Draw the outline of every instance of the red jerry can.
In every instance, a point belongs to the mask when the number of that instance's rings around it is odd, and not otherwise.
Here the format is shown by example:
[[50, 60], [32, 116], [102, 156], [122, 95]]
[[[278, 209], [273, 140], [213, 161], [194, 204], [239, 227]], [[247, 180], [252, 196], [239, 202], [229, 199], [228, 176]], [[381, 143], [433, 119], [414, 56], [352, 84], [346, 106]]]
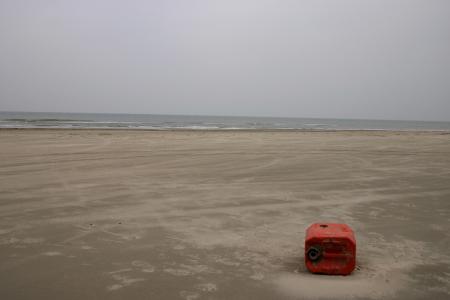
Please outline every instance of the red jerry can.
[[307, 228], [305, 242], [305, 262], [306, 266], [310, 272], [315, 273], [334, 275], [348, 275], [354, 270], [356, 261], [356, 242], [353, 230], [347, 224], [321, 223], [316, 223]]

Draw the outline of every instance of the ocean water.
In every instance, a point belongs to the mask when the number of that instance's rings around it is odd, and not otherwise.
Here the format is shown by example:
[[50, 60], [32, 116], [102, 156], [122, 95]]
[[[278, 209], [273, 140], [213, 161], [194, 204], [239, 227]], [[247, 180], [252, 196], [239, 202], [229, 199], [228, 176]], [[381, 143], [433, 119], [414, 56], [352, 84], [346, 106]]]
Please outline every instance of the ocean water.
[[407, 121], [385, 120], [334, 119], [292, 118], [262, 117], [203, 116], [133, 114], [98, 114], [76, 113], [8, 112], [0, 112], [0, 128], [73, 128], [134, 129], [152, 129], [156, 130], [179, 129], [191, 129], [208, 130], [227, 129], [231, 130], [254, 129], [292, 129], [315, 130], [381, 130], [442, 131], [450, 131], [450, 122]]

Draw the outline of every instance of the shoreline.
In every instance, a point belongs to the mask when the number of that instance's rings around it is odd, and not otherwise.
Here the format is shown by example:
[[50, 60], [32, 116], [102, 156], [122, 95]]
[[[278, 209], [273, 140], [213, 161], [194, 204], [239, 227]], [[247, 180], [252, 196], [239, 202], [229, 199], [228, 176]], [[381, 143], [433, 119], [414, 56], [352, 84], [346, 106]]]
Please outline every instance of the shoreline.
[[288, 129], [279, 129], [275, 128], [271, 129], [265, 129], [237, 128], [229, 129], [225, 128], [221, 129], [204, 129], [182, 128], [163, 128], [159, 129], [155, 128], [58, 128], [50, 127], [46, 128], [42, 127], [36, 128], [33, 127], [25, 128], [18, 127], [14, 128], [10, 128], [0, 127], [0, 131], [43, 131], [50, 131], [54, 130], [57, 131], [59, 130], [66, 131], [129, 131], [134, 132], [144, 131], [151, 132], [242, 132], [247, 133], [270, 132], [268, 133], [277, 132], [283, 133], [296, 132], [312, 132], [337, 133], [344, 132], [342, 133], [350, 132], [373, 133], [435, 133], [450, 134], [450, 130], [444, 129], [440, 130], [432, 129], [434, 130], [396, 129], [294, 129], [296, 128]]

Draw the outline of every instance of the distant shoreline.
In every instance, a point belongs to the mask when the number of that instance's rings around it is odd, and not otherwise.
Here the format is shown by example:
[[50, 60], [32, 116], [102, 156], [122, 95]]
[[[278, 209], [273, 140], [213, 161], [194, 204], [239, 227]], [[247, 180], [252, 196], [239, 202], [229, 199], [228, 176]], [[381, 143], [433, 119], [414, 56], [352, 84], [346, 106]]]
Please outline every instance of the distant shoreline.
[[323, 131], [327, 132], [348, 131], [450, 131], [450, 122], [413, 121], [395, 120], [374, 120], [294, 118], [238, 117], [196, 116], [163, 115], [91, 114], [47, 113], [22, 113], [0, 112], [0, 128], [62, 129], [104, 129], [151, 130], [155, 131], [170, 130], [182, 130], [186, 131], [195, 130], [220, 131], [279, 131], [283, 132], [296, 131]]
[[140, 132], [144, 131], [151, 132], [212, 132], [210, 133], [219, 132], [243, 132], [247, 133], [270, 132], [278, 132], [282, 133], [293, 132], [306, 133], [310, 132], [317, 133], [338, 133], [343, 132], [382, 133], [433, 133], [450, 134], [450, 130], [441, 129], [443, 130], [432, 129], [428, 130], [404, 129], [299, 129], [279, 129], [275, 128], [271, 129], [263, 129], [241, 128], [229, 129], [225, 128], [215, 129], [204, 129], [182, 128], [163, 128], [159, 129], [155, 128], [49, 128], [36, 128], [30, 127], [26, 128], [16, 127], [18, 128], [10, 127], [8, 128], [0, 127], [0, 131], [125, 131]]

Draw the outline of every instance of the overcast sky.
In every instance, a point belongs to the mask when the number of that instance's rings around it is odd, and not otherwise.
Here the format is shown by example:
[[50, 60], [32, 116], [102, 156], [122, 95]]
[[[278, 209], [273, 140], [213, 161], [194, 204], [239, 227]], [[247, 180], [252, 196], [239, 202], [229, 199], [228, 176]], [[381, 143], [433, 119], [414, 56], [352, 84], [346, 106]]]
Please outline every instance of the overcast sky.
[[242, 115], [263, 116], [316, 117], [435, 120], [450, 120], [450, 0], [310, 0], [159, 0], [0, 0], [0, 110], [180, 114]]

